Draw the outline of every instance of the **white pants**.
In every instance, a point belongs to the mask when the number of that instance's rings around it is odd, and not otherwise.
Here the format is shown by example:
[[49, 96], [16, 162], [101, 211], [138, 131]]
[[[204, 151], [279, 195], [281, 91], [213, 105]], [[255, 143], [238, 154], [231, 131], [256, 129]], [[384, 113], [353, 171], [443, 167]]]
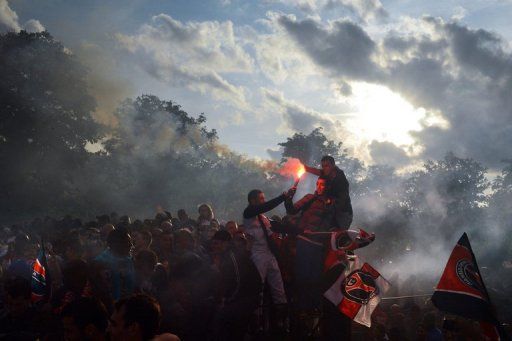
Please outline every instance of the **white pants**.
[[271, 293], [274, 304], [286, 304], [287, 302], [285, 291], [281, 274], [276, 258], [273, 254], [259, 253], [252, 253], [251, 258], [258, 270], [264, 285], [266, 280], [271, 290]]

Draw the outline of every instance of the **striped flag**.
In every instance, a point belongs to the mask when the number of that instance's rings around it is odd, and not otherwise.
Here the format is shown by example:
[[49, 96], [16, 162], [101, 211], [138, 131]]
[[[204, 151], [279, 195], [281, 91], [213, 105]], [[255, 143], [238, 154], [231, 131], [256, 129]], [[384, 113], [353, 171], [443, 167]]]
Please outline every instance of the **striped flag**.
[[389, 282], [385, 279], [371, 266], [366, 262], [360, 267], [355, 260], [339, 277], [333, 285], [324, 293], [324, 297], [338, 307], [339, 311], [347, 316], [356, 322], [369, 327], [371, 326], [371, 315], [381, 300], [381, 295], [388, 291], [391, 286]]
[[45, 249], [43, 243], [41, 243], [41, 247], [39, 251], [38, 255], [32, 267], [32, 274], [31, 283], [32, 293], [31, 297], [33, 303], [37, 303], [46, 301], [49, 299], [50, 287], [49, 275], [47, 273], [48, 266], [47, 265]]

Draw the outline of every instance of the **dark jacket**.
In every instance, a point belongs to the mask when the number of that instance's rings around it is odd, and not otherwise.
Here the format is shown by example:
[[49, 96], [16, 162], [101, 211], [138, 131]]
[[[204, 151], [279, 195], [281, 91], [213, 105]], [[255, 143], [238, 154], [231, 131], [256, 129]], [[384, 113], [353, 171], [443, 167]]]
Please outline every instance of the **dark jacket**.
[[229, 249], [224, 253], [220, 266], [222, 296], [229, 302], [235, 301], [242, 298], [258, 297], [261, 291], [261, 277], [256, 267], [250, 258], [249, 254], [233, 249]]
[[273, 209], [283, 202], [285, 200], [285, 196], [283, 194], [266, 202], [260, 205], [248, 205], [244, 211], [243, 214], [244, 219], [248, 219], [267, 212]]
[[333, 227], [332, 223], [334, 216], [334, 202], [329, 196], [320, 196], [316, 194], [308, 194], [301, 199], [294, 204], [293, 204], [291, 200], [286, 200], [285, 203], [286, 210], [288, 214], [293, 214], [302, 213], [298, 228], [303, 231], [322, 232], [327, 232]]

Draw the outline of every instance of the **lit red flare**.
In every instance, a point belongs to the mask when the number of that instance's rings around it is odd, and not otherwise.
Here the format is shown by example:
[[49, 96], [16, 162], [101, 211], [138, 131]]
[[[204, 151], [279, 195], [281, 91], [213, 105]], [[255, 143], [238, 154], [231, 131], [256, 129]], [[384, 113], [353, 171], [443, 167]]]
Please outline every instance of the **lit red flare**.
[[297, 180], [299, 180], [305, 172], [305, 168], [304, 165], [300, 164], [300, 167], [297, 172]]
[[292, 178], [296, 181], [296, 185], [297, 184], [301, 177], [305, 172], [305, 168], [303, 164], [301, 163], [299, 159], [293, 158], [289, 158], [281, 167], [278, 171], [280, 175], [287, 177]]

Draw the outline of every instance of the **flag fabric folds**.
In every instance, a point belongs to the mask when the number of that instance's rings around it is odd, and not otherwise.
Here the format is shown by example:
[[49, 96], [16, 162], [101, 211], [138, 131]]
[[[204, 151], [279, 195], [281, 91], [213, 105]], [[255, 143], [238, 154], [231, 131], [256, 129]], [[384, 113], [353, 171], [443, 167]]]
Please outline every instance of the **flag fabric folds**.
[[47, 265], [45, 249], [43, 244], [42, 244], [37, 257], [32, 267], [32, 272], [31, 283], [32, 293], [31, 297], [33, 303], [37, 303], [45, 301], [49, 298], [49, 292], [50, 288], [49, 277], [47, 273], [48, 266]]
[[336, 266], [345, 265], [346, 253], [348, 251], [352, 251], [367, 246], [375, 240], [375, 234], [367, 232], [362, 229], [351, 229], [331, 233], [329, 245], [324, 262], [324, 271], [328, 271]]
[[371, 326], [371, 315], [381, 300], [381, 295], [385, 293], [390, 287], [389, 282], [380, 275], [381, 274], [366, 262], [360, 267], [357, 261], [352, 261], [349, 265], [330, 288], [324, 293], [324, 297], [337, 306], [339, 311], [347, 316], [356, 322], [369, 327]]
[[466, 233], [464, 233], [454, 248], [450, 256], [444, 271], [432, 297], [432, 301], [437, 308], [444, 311], [464, 317], [480, 321], [495, 322], [488, 295], [482, 279]]
[[[489, 296], [478, 267], [476, 260], [466, 233], [464, 233], [455, 246], [449, 258], [443, 273], [439, 282], [435, 289], [432, 299], [433, 304], [439, 309], [446, 312], [463, 317], [479, 321], [484, 327], [487, 335], [492, 329], [496, 329], [496, 335], [501, 334], [503, 335], [498, 321], [493, 311]], [[496, 340], [501, 339], [497, 337], [491, 339]]]

